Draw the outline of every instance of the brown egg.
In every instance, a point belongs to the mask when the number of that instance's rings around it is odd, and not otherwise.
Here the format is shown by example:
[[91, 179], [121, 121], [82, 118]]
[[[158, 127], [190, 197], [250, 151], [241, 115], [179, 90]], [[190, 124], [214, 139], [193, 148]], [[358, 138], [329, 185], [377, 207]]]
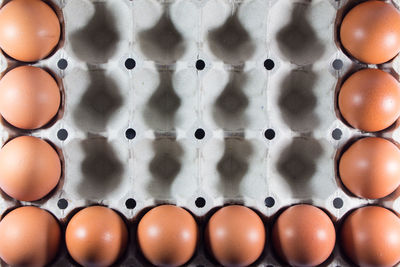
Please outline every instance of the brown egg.
[[368, 1], [359, 4], [351, 10], [344, 18], [340, 30], [340, 37], [343, 47], [355, 58], [362, 62], [373, 64], [379, 64], [387, 62], [396, 56], [400, 51], [400, 12], [390, 3], [386, 3], [383, 1]]
[[344, 82], [339, 93], [339, 108], [342, 115], [349, 124], [355, 128], [369, 132], [374, 132], [383, 130], [392, 125], [398, 118], [400, 114], [400, 86], [396, 79], [390, 74], [378, 69], [364, 69], [355, 73]]
[[246, 207], [237, 205], [222, 207], [210, 218], [206, 230], [206, 237], [207, 243], [212, 254], [219, 263], [224, 266], [233, 266], [237, 267], [250, 265], [258, 259], [264, 250], [266, 234], [263, 222], [257, 214], [252, 210]]
[[339, 175], [345, 187], [358, 197], [372, 199], [382, 198], [395, 191], [400, 184], [400, 151], [396, 145], [386, 139], [374, 137], [369, 137], [358, 140], [347, 149], [343, 154], [339, 162]]
[[46, 196], [57, 184], [61, 175], [61, 163], [57, 152], [46, 142], [38, 138], [29, 136], [22, 136], [13, 139], [4, 146], [0, 151], [0, 188], [10, 196], [18, 200], [25, 201], [33, 201], [38, 200]]
[[4, 217], [0, 223], [0, 257], [8, 264], [12, 266], [37, 267], [45, 266], [54, 259], [59, 249], [61, 232], [57, 220], [48, 212], [39, 208], [31, 206], [25, 206], [13, 210]]
[[128, 233], [126, 225], [120, 216], [114, 210], [100, 206], [92, 206], [82, 210], [75, 214], [67, 225], [66, 234], [66, 243], [68, 251], [71, 256], [76, 262], [85, 267], [104, 267], [112, 265], [123, 253], [126, 249], [128, 238]]
[[60, 36], [60, 23], [57, 16], [50, 6], [40, 0], [12, 0], [0, 9], [0, 47], [4, 52], [13, 58], [20, 61], [31, 62], [42, 59], [49, 55], [59, 42]]
[[9, 71], [0, 81], [0, 112], [4, 119], [16, 127], [23, 129], [34, 129], [42, 127], [46, 124], [57, 114], [60, 104], [60, 93], [58, 85], [52, 76], [42, 69], [30, 66], [22, 66]]
[[331, 220], [327, 214], [320, 209], [311, 205], [299, 204], [291, 207], [285, 210], [278, 218], [273, 227], [273, 231], [272, 235], [273, 245], [275, 251], [281, 259], [292, 266], [316, 266], [326, 261], [333, 251], [335, 244], [335, 229]]
[[171, 205], [164, 205], [153, 208], [145, 214], [138, 224], [137, 235], [139, 246], [143, 254], [153, 265], [173, 267], [174, 266], [180, 266], [188, 262], [195, 252], [197, 240], [198, 231], [196, 222], [191, 214], [182, 208]]
[[353, 262], [359, 266], [377, 267], [386, 266], [393, 266], [400, 261], [400, 219], [391, 211], [381, 207], [375, 206], [367, 206], [354, 211], [345, 219], [341, 229], [341, 247], [345, 253]]

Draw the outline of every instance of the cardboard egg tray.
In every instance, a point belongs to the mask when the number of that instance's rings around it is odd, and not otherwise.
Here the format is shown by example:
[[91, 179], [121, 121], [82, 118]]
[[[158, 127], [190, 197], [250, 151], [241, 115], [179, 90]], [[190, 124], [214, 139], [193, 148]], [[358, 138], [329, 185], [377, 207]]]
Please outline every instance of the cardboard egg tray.
[[[337, 175], [336, 160], [349, 142], [362, 136], [375, 135], [399, 141], [400, 132], [395, 125], [385, 131], [374, 134], [363, 133], [350, 127], [343, 122], [337, 109], [336, 97], [342, 81], [356, 70], [366, 67], [381, 68], [398, 77], [396, 70], [400, 70], [398, 60], [379, 66], [357, 63], [342, 51], [337, 35], [342, 15], [359, 1], [331, 0], [82, 0], [54, 0], [49, 3], [58, 13], [63, 28], [62, 39], [56, 51], [46, 59], [33, 64], [46, 69], [57, 77], [62, 91], [62, 106], [57, 116], [47, 127], [33, 131], [21, 131], [4, 122], [0, 125], [1, 143], [19, 135], [33, 135], [47, 140], [57, 148], [63, 163], [63, 175], [57, 188], [45, 199], [35, 202], [17, 202], [4, 194], [0, 201], [1, 213], [20, 205], [37, 205], [53, 213], [60, 221], [64, 229], [70, 217], [80, 208], [95, 204], [105, 205], [116, 210], [126, 219], [131, 237], [127, 252], [115, 266], [150, 266], [140, 254], [135, 239], [136, 225], [147, 209], [160, 204], [169, 203], [184, 207], [194, 215], [200, 227], [200, 241], [195, 255], [187, 266], [218, 266], [206, 251], [202, 238], [207, 220], [216, 208], [233, 202], [253, 208], [264, 220], [268, 234], [265, 252], [253, 266], [283, 266], [274, 255], [269, 237], [272, 223], [282, 209], [295, 203], [309, 203], [324, 209], [331, 217], [336, 226], [340, 226], [341, 218], [352, 209], [371, 203], [375, 203], [400, 212], [398, 191], [383, 200], [372, 201], [353, 197], [342, 185]], [[323, 266], [350, 266], [337, 245], [333, 254]], [[63, 247], [53, 266], [76, 266]], [[2, 73], [22, 64], [2, 55], [0, 69]]]

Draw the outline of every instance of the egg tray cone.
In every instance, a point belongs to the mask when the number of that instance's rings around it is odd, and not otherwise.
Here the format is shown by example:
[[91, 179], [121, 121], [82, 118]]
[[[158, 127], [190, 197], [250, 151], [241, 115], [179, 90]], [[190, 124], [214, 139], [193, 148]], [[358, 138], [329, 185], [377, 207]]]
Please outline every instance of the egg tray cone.
[[[59, 186], [45, 199], [34, 202], [17, 202], [6, 196], [0, 198], [1, 213], [20, 205], [37, 205], [52, 212], [60, 221], [64, 229], [70, 217], [80, 208], [95, 204], [105, 205], [118, 211], [128, 222], [131, 238], [128, 250], [116, 266], [148, 266], [138, 251], [135, 239], [135, 232], [138, 220], [149, 207], [165, 203], [175, 204], [191, 211], [199, 224], [201, 236], [209, 215], [218, 207], [233, 203], [246, 205], [259, 213], [267, 227], [268, 236], [265, 252], [253, 266], [283, 266], [272, 253], [269, 227], [282, 209], [295, 203], [309, 203], [324, 209], [339, 228], [342, 217], [352, 209], [374, 203], [400, 212], [398, 191], [382, 200], [372, 201], [353, 197], [342, 185], [337, 175], [336, 160], [348, 142], [369, 134], [351, 128], [343, 121], [337, 109], [336, 97], [341, 83], [353, 72], [368, 65], [359, 63], [344, 53], [337, 38], [341, 18], [357, 1], [331, 0], [171, 0], [116, 0], [112, 1], [88, 0], [56, 0], [49, 2], [58, 12], [63, 30], [61, 44], [49, 57], [32, 65], [42, 67], [59, 77], [62, 93], [62, 107], [56, 118], [44, 128], [33, 131], [21, 131], [4, 122], [0, 126], [1, 143], [20, 135], [33, 135], [47, 140], [57, 148], [63, 163], [63, 175]], [[205, 250], [205, 245], [201, 240], [196, 253], [187, 266], [217, 266]], [[351, 266], [336, 247], [334, 253], [324, 266]], [[21, 64], [5, 56], [0, 56], [0, 70], [4, 73]], [[399, 142], [400, 133], [396, 126], [375, 134]], [[64, 247], [53, 266], [74, 266]], [[390, 63], [371, 67], [385, 69], [398, 77], [399, 61], [397, 57]]]

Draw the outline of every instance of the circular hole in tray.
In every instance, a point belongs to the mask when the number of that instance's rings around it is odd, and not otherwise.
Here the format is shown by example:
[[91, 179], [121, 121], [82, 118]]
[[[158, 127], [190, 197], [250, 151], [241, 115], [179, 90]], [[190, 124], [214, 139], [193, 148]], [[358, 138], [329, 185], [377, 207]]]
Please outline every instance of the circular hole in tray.
[[130, 198], [126, 200], [125, 205], [127, 209], [134, 209], [136, 207], [136, 203], [135, 199], [131, 198]]
[[264, 61], [264, 65], [265, 69], [270, 70], [272, 70], [275, 66], [275, 64], [273, 60], [269, 59], [268, 59]]
[[332, 64], [332, 67], [336, 70], [341, 70], [343, 67], [343, 61], [339, 59], [335, 59]]
[[198, 61], [197, 59], [196, 65], [196, 69], [199, 70], [203, 70], [205, 67], [205, 62], [203, 60], [199, 59]]
[[58, 208], [62, 209], [66, 209], [68, 206], [68, 201], [66, 199], [62, 198], [63, 199], [59, 199], [57, 203]]
[[60, 59], [57, 63], [58, 68], [62, 70], [65, 70], [68, 66], [68, 61], [65, 59]]
[[68, 137], [68, 131], [65, 129], [61, 129], [59, 130], [58, 130], [57, 134], [57, 138], [62, 141], [66, 140]]
[[275, 199], [272, 197], [268, 197], [264, 200], [265, 206], [270, 208], [274, 206], [275, 204]]
[[205, 136], [205, 131], [202, 129], [200, 128], [196, 130], [194, 136], [195, 134], [195, 138], [200, 140], [204, 138]]
[[276, 134], [274, 130], [272, 129], [267, 129], [264, 134], [265, 138], [269, 140], [271, 140], [275, 138]]
[[136, 136], [136, 131], [134, 129], [130, 128], [126, 130], [125, 134], [126, 138], [130, 140], [135, 138]]
[[343, 200], [339, 197], [338, 197], [334, 199], [333, 202], [333, 206], [337, 209], [338, 209], [342, 208], [344, 204]]
[[342, 136], [343, 133], [342, 132], [340, 129], [337, 128], [333, 130], [332, 133], [332, 138], [335, 140], [340, 140]]
[[134, 69], [136, 65], [136, 61], [134, 59], [130, 58], [129, 58], [127, 59], [126, 59], [125, 63], [125, 67], [129, 70], [130, 70]]
[[196, 207], [201, 208], [203, 208], [206, 204], [206, 200], [202, 197], [198, 197], [195, 201], [195, 203]]

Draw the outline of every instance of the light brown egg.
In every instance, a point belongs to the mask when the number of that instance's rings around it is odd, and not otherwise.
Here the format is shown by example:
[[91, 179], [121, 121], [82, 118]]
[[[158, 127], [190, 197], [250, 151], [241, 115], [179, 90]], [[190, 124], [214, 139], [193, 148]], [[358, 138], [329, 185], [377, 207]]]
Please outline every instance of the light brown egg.
[[367, 1], [354, 7], [344, 18], [340, 30], [340, 36], [341, 42], [345, 49], [355, 58], [362, 62], [373, 64], [379, 64], [387, 62], [396, 56], [400, 51], [400, 11], [390, 3], [382, 1]]
[[291, 207], [285, 210], [278, 218], [273, 227], [272, 237], [274, 250], [283, 261], [292, 266], [316, 266], [326, 261], [331, 254], [334, 248], [336, 238], [334, 225], [328, 215], [320, 209], [311, 205], [300, 204]]
[[38, 200], [46, 196], [58, 184], [61, 174], [61, 163], [57, 152], [45, 141], [35, 137], [27, 136], [22, 136], [13, 139], [4, 146], [0, 151], [0, 188], [10, 196], [18, 200], [25, 201], [33, 201]]
[[71, 256], [76, 262], [85, 267], [104, 267], [109, 266], [116, 262], [126, 249], [128, 238], [128, 232], [125, 224], [120, 215], [111, 209], [100, 206], [91, 206], [80, 211], [72, 217], [67, 226], [66, 233], [66, 243], [68, 251]]
[[395, 191], [400, 184], [400, 150], [396, 145], [386, 139], [374, 137], [367, 137], [357, 141], [348, 148], [343, 154], [339, 162], [339, 175], [345, 187], [358, 197], [372, 199], [382, 198]]
[[206, 237], [207, 243], [212, 254], [219, 263], [224, 266], [234, 267], [247, 266], [255, 262], [263, 252], [266, 240], [266, 234], [263, 222], [259, 216], [252, 210], [246, 207], [237, 205], [222, 207], [211, 217], [207, 225], [206, 232]]
[[338, 102], [340, 111], [344, 119], [353, 127], [368, 132], [374, 132], [383, 130], [389, 127], [397, 120], [400, 115], [400, 86], [397, 80], [390, 74], [378, 69], [363, 69], [350, 76], [344, 83], [340, 89]]
[[60, 23], [57, 16], [50, 6], [40, 0], [12, 0], [0, 9], [0, 47], [4, 52], [13, 58], [20, 61], [31, 62], [42, 59], [49, 55], [59, 42], [61, 29], [60, 28]]
[[45, 266], [54, 259], [59, 249], [61, 233], [59, 224], [55, 218], [48, 212], [39, 208], [30, 206], [25, 206], [13, 210], [4, 217], [0, 223], [0, 257], [8, 264], [12, 266], [37, 267]]
[[359, 266], [377, 267], [388, 266], [393, 266], [400, 261], [400, 219], [391, 211], [381, 207], [375, 206], [367, 206], [356, 210], [349, 215], [345, 220], [341, 229], [341, 247], [345, 253], [353, 262]]
[[196, 222], [191, 214], [182, 208], [171, 205], [164, 205], [153, 208], [145, 214], [138, 224], [137, 235], [139, 247], [146, 259], [156, 266], [166, 266], [170, 267], [183, 265], [190, 260], [194, 253], [196, 248], [198, 231]]
[[9, 71], [0, 81], [0, 112], [4, 119], [16, 127], [23, 129], [34, 129], [42, 127], [46, 124], [57, 114], [60, 104], [60, 90], [54, 78], [47, 72], [40, 68], [29, 66], [22, 66]]

